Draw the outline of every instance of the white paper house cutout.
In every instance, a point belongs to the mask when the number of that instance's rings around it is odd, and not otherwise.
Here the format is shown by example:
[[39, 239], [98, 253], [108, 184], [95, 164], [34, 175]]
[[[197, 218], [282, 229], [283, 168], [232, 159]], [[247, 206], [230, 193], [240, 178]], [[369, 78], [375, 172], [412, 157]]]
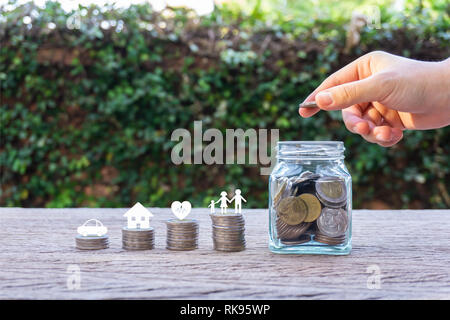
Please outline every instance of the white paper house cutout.
[[136, 229], [140, 229], [149, 228], [150, 226], [150, 217], [153, 217], [153, 214], [148, 210], [141, 204], [138, 202], [124, 214], [124, 217], [127, 217], [127, 227], [129, 228]]

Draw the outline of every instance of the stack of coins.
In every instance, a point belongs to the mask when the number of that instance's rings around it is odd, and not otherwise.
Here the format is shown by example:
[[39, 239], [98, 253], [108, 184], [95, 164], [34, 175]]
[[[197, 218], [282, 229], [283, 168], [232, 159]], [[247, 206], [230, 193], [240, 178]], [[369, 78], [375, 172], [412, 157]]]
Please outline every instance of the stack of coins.
[[318, 220], [317, 221], [317, 227], [318, 229], [314, 237], [315, 241], [331, 245], [338, 245], [344, 243], [346, 240], [346, 232], [348, 224], [348, 219], [346, 210], [339, 208], [334, 208], [324, 207]]
[[272, 205], [277, 214], [275, 223], [276, 233], [282, 244], [291, 245], [306, 243], [314, 240], [321, 243], [331, 245], [337, 245], [345, 243], [348, 224], [348, 213], [346, 208], [347, 200], [347, 195], [345, 182], [343, 178], [336, 176], [324, 176], [307, 171], [298, 176], [281, 178], [278, 182], [278, 187], [273, 197]]
[[339, 208], [345, 206], [347, 196], [345, 183], [342, 178], [336, 177], [327, 176], [319, 178], [315, 183], [316, 193], [319, 199], [325, 206], [333, 208]]
[[329, 245], [338, 245], [344, 243], [346, 239], [345, 235], [344, 235], [337, 237], [330, 237], [326, 236], [319, 232], [316, 232], [315, 237], [314, 235], [314, 240], [321, 243]]
[[295, 225], [290, 225], [284, 222], [281, 218], [277, 218], [276, 225], [277, 230], [279, 238], [283, 241], [294, 241], [298, 239], [310, 227], [311, 223], [302, 223]]
[[96, 250], [105, 249], [109, 247], [109, 238], [107, 235], [101, 236], [84, 236], [78, 235], [75, 237], [76, 243], [76, 248], [82, 250]]
[[185, 251], [194, 250], [198, 248], [198, 231], [199, 227], [197, 221], [193, 219], [185, 219], [181, 220], [175, 219], [171, 219], [166, 222], [167, 228], [167, 241], [166, 245], [168, 250]]
[[212, 221], [212, 226], [213, 230], [212, 235], [213, 239], [214, 249], [218, 251], [228, 251], [228, 252], [245, 250], [245, 222], [243, 216], [240, 214], [210, 214]]
[[123, 249], [130, 250], [150, 250], [154, 248], [154, 230], [152, 227], [143, 229], [135, 229], [124, 227], [122, 229], [122, 245]]

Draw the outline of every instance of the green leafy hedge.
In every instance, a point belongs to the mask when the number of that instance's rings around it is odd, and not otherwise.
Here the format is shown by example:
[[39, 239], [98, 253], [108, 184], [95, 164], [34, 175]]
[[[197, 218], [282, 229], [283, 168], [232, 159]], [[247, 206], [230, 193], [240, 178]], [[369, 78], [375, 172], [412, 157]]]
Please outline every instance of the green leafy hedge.
[[441, 208], [449, 206], [449, 174], [450, 128], [431, 131], [406, 132], [404, 140], [395, 147], [386, 149], [369, 143], [345, 130], [339, 112], [321, 113], [311, 119], [301, 119], [297, 113], [297, 104], [329, 74], [359, 56], [372, 50], [383, 50], [420, 59], [437, 60], [450, 56], [449, 15], [444, 0], [442, 5], [408, 10], [400, 16], [382, 8], [382, 29], [363, 28], [360, 43], [350, 54], [344, 54], [345, 24], [329, 19], [291, 20], [268, 24], [259, 16], [223, 9], [201, 19], [188, 11], [177, 9], [166, 10], [163, 14], [154, 13], [148, 5], [132, 6], [128, 9], [82, 7], [70, 13], [64, 12], [57, 3], [47, 2], [44, 9], [27, 4], [2, 14], [0, 21], [1, 141], [0, 151], [1, 183], [0, 205], [61, 207], [76, 206], [128, 206], [137, 201], [153, 206], [168, 206], [172, 200], [190, 199], [194, 206], [204, 206], [222, 190], [240, 186], [251, 207], [265, 207], [267, 200], [267, 177], [259, 175], [259, 167], [247, 165], [172, 165], [169, 152], [175, 143], [169, 140], [175, 128], [193, 128], [193, 120], [203, 120], [203, 128], [280, 128], [280, 140], [343, 140], [347, 148], [347, 163], [354, 180], [354, 205], [359, 208], [376, 206]]

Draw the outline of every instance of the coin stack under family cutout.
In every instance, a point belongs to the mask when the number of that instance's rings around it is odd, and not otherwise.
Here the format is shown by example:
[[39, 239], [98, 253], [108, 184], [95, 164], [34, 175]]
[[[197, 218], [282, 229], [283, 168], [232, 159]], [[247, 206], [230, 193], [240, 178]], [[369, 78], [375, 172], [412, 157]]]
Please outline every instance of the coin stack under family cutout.
[[343, 178], [336, 176], [325, 176], [306, 171], [297, 177], [285, 178], [280, 181], [278, 190], [273, 198], [273, 206], [277, 213], [275, 224], [278, 237], [283, 244], [290, 245], [294, 245], [301, 244], [313, 241], [329, 245], [338, 245], [346, 242], [346, 233], [348, 226], [347, 198], [346, 185]]
[[210, 214], [212, 221], [212, 234], [214, 249], [218, 251], [229, 251], [227, 252], [240, 251], [245, 250], [245, 221], [242, 214]]
[[166, 221], [167, 229], [167, 238], [166, 247], [168, 250], [181, 251], [185, 251], [194, 250], [198, 248], [198, 242], [199, 226], [197, 220], [191, 219], [171, 219]]
[[108, 235], [98, 236], [86, 236], [78, 235], [75, 237], [76, 243], [76, 248], [82, 250], [96, 250], [105, 249], [109, 247], [109, 239]]
[[122, 245], [123, 249], [128, 250], [150, 250], [154, 248], [154, 230], [152, 227], [143, 229], [123, 227], [122, 230]]

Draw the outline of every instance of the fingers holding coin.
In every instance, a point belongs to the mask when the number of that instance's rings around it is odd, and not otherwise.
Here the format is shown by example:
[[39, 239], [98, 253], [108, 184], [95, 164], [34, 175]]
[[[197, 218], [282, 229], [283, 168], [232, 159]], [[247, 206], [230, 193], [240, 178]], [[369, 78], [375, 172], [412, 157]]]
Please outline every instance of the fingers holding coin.
[[316, 103], [312, 97], [308, 97], [305, 101], [299, 105], [299, 113], [302, 117], [307, 118], [312, 116], [321, 110], [318, 107]]

